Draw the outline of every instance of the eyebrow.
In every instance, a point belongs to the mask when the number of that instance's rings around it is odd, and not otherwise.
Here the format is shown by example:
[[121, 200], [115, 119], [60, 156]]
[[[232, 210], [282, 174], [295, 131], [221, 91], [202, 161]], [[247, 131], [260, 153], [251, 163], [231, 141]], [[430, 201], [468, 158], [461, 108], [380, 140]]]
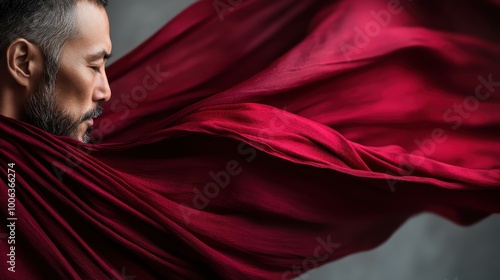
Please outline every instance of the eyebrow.
[[94, 54], [89, 55], [88, 58], [89, 61], [94, 61], [100, 59], [104, 59], [105, 61], [111, 58], [112, 54], [106, 52], [106, 51], [103, 50], [99, 52]]

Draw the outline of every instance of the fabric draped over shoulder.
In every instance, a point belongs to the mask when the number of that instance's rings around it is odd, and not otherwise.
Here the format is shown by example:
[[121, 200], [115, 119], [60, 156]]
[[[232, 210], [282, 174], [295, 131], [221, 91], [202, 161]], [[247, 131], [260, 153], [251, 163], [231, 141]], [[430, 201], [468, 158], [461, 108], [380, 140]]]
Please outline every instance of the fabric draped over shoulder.
[[[11, 244], [0, 238], [1, 279], [128, 279], [129, 275], [141, 279], [292, 279], [315, 267], [382, 244], [406, 219], [423, 212], [433, 212], [461, 225], [470, 225], [494, 213], [500, 213], [500, 32], [498, 1], [395, 1], [391, 0], [341, 1], [258, 0], [226, 1], [197, 1], [140, 46], [107, 69], [113, 95], [94, 127], [94, 144], [81, 144], [67, 137], [55, 137], [29, 125], [0, 116], [1, 215], [4, 222], [9, 216], [7, 173], [9, 163], [15, 163], [16, 181], [15, 193], [16, 273], [7, 271]], [[10, 235], [4, 226], [0, 237]]]

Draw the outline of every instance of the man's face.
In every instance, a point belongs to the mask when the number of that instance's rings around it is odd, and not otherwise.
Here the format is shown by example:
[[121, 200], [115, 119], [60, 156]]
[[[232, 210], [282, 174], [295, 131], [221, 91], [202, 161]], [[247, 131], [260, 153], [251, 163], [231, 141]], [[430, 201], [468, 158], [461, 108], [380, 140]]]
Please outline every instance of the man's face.
[[[84, 1], [78, 3], [76, 8], [78, 36], [65, 44], [61, 50], [60, 65], [56, 80], [55, 85], [41, 85], [39, 91], [33, 94], [28, 103], [26, 110], [27, 117], [38, 126], [43, 127], [50, 132], [57, 135], [69, 136], [84, 142], [89, 142], [89, 135], [93, 125], [93, 119], [100, 115], [102, 110], [100, 103], [109, 100], [111, 93], [105, 71], [105, 63], [111, 51], [111, 42], [109, 32], [109, 23], [107, 15], [104, 9], [94, 4]], [[46, 123], [36, 124], [42, 121]]]

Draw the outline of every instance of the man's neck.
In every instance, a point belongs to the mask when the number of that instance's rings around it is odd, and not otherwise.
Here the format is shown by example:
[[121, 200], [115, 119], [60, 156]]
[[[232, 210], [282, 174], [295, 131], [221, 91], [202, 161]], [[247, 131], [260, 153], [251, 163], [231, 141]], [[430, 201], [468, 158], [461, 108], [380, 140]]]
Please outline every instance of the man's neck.
[[3, 88], [0, 84], [0, 115], [1, 115], [18, 120], [23, 120], [22, 105], [22, 101], [20, 98], [16, 98], [15, 93], [11, 90]]

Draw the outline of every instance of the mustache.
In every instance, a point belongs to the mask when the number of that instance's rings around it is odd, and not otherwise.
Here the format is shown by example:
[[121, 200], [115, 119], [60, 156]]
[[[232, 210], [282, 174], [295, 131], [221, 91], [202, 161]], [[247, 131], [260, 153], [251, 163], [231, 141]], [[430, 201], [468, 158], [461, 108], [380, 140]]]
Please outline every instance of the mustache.
[[95, 109], [92, 110], [88, 112], [81, 118], [80, 123], [84, 122], [84, 121], [99, 117], [102, 114], [103, 110], [102, 106], [99, 104], [98, 104]]

